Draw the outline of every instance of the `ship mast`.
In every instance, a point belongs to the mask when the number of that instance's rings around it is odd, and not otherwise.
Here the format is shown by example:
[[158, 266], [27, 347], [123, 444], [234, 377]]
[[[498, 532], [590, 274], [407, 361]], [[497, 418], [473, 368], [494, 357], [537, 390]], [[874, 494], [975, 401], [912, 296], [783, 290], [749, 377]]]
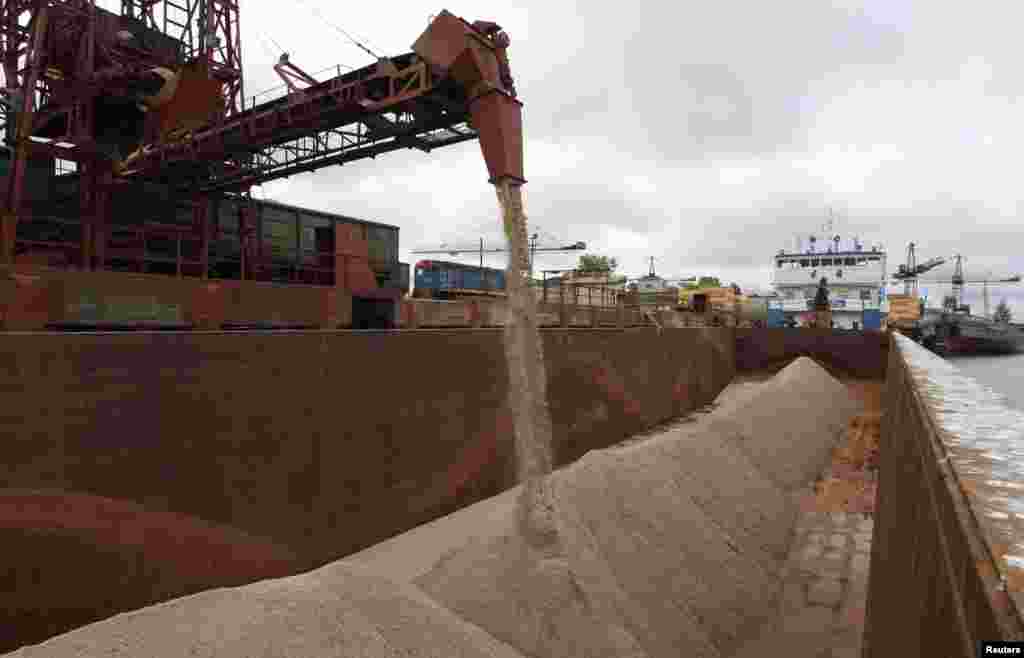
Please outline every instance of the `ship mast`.
[[[913, 275], [917, 269], [915, 242], [910, 242], [908, 246], [906, 261], [906, 269]], [[916, 276], [909, 276], [904, 283], [904, 295], [912, 295], [916, 300], [918, 293], [918, 282]]]
[[955, 257], [955, 268], [951, 279], [952, 287], [952, 294], [946, 297], [944, 306], [951, 311], [955, 312], [963, 308], [962, 299], [964, 280], [962, 259], [962, 255], [958, 254]]
[[988, 272], [983, 285], [983, 295], [984, 317], [988, 319], [992, 319], [990, 312], [990, 297], [989, 293], [988, 280], [991, 276], [991, 272]]

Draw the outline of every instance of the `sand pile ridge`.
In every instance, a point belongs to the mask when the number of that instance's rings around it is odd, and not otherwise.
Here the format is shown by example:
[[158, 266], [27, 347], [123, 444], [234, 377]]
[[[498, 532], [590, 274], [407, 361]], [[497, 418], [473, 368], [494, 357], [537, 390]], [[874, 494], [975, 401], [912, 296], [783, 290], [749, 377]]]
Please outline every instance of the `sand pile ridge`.
[[[801, 461], [794, 471], [798, 476], [825, 463], [834, 440], [834, 423], [843, 422], [855, 407], [845, 387], [810, 359], [799, 359], [768, 382], [741, 392], [704, 420], [627, 447], [596, 451], [547, 478], [552, 523], [559, 539], [557, 552], [538, 558], [519, 533], [512, 511], [513, 492], [464, 510], [349, 558], [380, 573], [394, 573], [413, 546], [431, 547], [432, 560], [421, 554], [415, 567], [401, 573], [449, 609], [529, 656], [729, 656], [743, 644], [745, 630], [756, 627], [771, 618], [779, 567], [786, 554], [796, 510], [787, 490], [789, 467], [767, 458], [780, 442], [792, 441], [787, 453]], [[828, 407], [835, 414], [768, 413], [773, 410], [802, 408], [807, 400]], [[762, 433], [751, 430], [768, 415], [774, 420]]]
[[11, 658], [171, 658], [344, 657], [419, 658], [523, 658], [517, 652], [438, 605], [414, 587], [367, 574], [355, 566], [335, 564], [301, 575], [259, 582], [242, 587], [211, 590], [120, 615], [59, 636], [41, 644], [6, 654]]
[[733, 444], [765, 475], [789, 492], [812, 482], [829, 461], [830, 455], [851, 418], [862, 410], [863, 404], [854, 397], [846, 387], [810, 358], [800, 357], [791, 363], [752, 395], [735, 405], [728, 414], [718, 415], [710, 427]]

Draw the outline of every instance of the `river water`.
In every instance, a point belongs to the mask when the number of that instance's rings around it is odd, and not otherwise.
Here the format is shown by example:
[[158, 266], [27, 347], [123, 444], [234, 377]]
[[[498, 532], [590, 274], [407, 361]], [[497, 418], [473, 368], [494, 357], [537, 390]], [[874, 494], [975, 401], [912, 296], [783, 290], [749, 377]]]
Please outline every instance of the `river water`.
[[970, 377], [1004, 397], [1008, 405], [1019, 410], [1024, 410], [1024, 353], [1012, 355], [986, 356], [956, 356], [949, 359], [962, 373]]

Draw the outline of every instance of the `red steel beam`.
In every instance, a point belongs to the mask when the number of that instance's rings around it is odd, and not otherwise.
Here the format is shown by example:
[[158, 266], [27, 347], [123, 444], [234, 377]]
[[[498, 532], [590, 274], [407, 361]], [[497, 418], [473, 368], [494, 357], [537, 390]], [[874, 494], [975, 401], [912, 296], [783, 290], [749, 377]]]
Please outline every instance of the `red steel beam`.
[[[18, 219], [23, 197], [24, 178], [29, 152], [29, 146], [33, 116], [35, 111], [35, 88], [45, 62], [45, 41], [48, 13], [41, 0], [34, 4], [36, 9], [32, 16], [32, 34], [28, 45], [27, 64], [27, 71], [24, 75], [17, 132], [14, 142], [15, 146], [7, 182], [7, 193], [0, 218], [0, 262], [13, 265]], [[17, 20], [17, 13], [13, 20]]]
[[[510, 40], [497, 24], [482, 21], [472, 24], [443, 10], [413, 46], [415, 55], [401, 56], [346, 74], [235, 116], [222, 124], [199, 131], [186, 140], [150, 147], [124, 165], [121, 175], [150, 177], [177, 164], [223, 162], [231, 155], [251, 153], [321, 131], [370, 120], [374, 114], [408, 108], [410, 101], [428, 95], [435, 87], [435, 80], [454, 80], [470, 100], [459, 108], [461, 114], [471, 114], [492, 182], [507, 180], [523, 184], [521, 104], [516, 98], [506, 52]], [[385, 87], [383, 95], [375, 94], [375, 86]], [[255, 170], [251, 178], [259, 178], [259, 172]]]
[[[138, 157], [125, 163], [122, 176], [150, 173], [179, 162], [211, 162], [224, 159], [233, 152], [252, 152], [294, 139], [301, 135], [354, 123], [364, 115], [399, 108], [402, 104], [425, 94], [433, 87], [426, 63], [419, 62], [395, 71], [381, 71], [375, 66], [334, 78], [304, 91], [302, 95], [289, 96], [286, 102], [269, 103], [269, 109], [254, 108], [225, 122], [194, 134], [190, 139], [145, 149]], [[372, 99], [370, 89], [373, 84], [386, 84], [388, 95], [378, 100]]]

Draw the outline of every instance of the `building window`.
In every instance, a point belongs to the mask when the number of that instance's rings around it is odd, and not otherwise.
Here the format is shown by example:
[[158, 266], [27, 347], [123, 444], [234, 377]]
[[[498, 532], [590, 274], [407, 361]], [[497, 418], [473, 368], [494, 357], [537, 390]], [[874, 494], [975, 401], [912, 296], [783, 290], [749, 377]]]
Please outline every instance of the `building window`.
[[77, 163], [73, 161], [56, 158], [55, 161], [55, 175], [58, 176], [72, 174], [77, 172]]

